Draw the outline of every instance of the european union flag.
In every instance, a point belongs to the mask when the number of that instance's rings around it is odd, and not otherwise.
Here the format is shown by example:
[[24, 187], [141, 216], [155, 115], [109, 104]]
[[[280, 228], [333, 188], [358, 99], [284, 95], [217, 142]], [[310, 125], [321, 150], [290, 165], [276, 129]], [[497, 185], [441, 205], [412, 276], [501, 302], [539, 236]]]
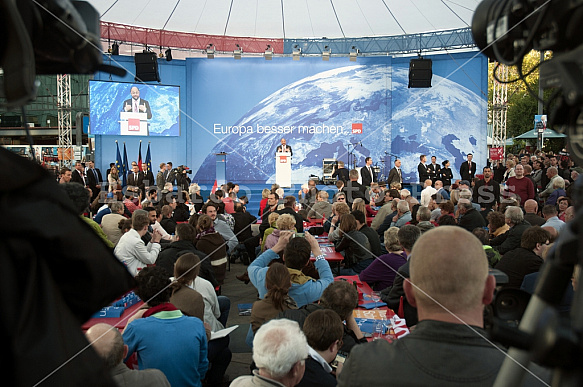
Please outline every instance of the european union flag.
[[150, 143], [148, 143], [147, 154], [146, 152], [145, 161], [143, 161], [147, 164], [148, 170], [148, 171], [152, 171], [151, 162], [150, 145]]
[[123, 168], [122, 159], [119, 148], [119, 145], [117, 141], [116, 140], [116, 145], [117, 151], [115, 161], [115, 165], [118, 171], [118, 176], [122, 176], [125, 175], [125, 172]]
[[126, 148], [125, 141], [124, 143], [124, 149], [123, 164], [123, 168], [122, 183], [124, 187], [127, 186], [127, 181], [128, 165], [128, 161]]

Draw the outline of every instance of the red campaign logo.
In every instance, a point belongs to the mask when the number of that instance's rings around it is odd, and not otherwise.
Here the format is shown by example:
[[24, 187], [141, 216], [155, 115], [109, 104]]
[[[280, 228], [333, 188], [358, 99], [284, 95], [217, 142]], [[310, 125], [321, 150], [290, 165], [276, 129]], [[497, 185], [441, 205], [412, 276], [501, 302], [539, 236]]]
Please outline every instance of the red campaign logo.
[[287, 163], [287, 157], [285, 156], [280, 156], [280, 163]]
[[140, 131], [140, 121], [139, 119], [131, 118], [129, 119], [128, 120], [128, 131]]
[[362, 134], [363, 132], [363, 130], [362, 123], [353, 123], [352, 126], [352, 134]]

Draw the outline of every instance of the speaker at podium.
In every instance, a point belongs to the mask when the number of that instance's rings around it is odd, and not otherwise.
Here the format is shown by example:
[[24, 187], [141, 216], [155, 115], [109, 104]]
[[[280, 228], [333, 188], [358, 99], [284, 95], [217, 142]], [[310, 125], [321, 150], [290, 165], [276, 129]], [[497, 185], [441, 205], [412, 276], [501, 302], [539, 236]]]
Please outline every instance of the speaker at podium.
[[290, 152], [276, 152], [275, 159], [276, 185], [277, 184], [281, 187], [287, 188], [291, 188], [291, 161], [292, 157]]

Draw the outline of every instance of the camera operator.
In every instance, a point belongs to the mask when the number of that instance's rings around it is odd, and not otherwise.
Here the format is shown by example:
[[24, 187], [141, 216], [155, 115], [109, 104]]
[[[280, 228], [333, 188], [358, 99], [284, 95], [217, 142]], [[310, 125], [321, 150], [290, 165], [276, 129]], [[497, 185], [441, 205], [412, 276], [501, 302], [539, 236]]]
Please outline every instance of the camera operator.
[[189, 187], [191, 182], [191, 179], [186, 175], [191, 173], [193, 172], [183, 165], [181, 165], [178, 167], [173, 171], [176, 179], [176, 185], [182, 189], [184, 191], [188, 192]]

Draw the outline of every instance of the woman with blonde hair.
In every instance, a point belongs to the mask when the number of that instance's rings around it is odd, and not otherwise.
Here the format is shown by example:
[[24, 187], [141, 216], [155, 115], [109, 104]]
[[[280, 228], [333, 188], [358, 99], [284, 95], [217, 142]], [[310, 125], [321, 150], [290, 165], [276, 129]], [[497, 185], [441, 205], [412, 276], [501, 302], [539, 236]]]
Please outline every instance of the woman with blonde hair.
[[288, 293], [291, 286], [291, 278], [288, 269], [281, 263], [276, 262], [271, 265], [267, 271], [265, 281], [267, 292], [265, 296], [262, 300], [256, 301], [253, 305], [251, 313], [251, 325], [254, 335], [262, 324], [274, 318], [281, 312], [291, 309], [297, 309], [297, 303], [290, 297]]
[[271, 234], [268, 235], [265, 239], [264, 250], [270, 249], [275, 246], [279, 238], [281, 231], [295, 231], [296, 221], [292, 215], [288, 214], [282, 214], [277, 218], [276, 223], [276, 227]]
[[107, 177], [108, 181], [108, 192], [112, 192], [118, 185], [121, 185], [121, 181], [119, 175], [117, 167], [114, 164], [111, 168], [110, 172]]
[[267, 198], [268, 196], [271, 192], [271, 190], [267, 188], [264, 188], [262, 191], [262, 198], [259, 205], [259, 211], [258, 213], [259, 217], [262, 217], [265, 206], [266, 207], [268, 199]]
[[506, 170], [504, 173], [502, 181], [503, 185], [508, 179], [508, 178], [516, 176], [515, 175], [515, 170], [514, 172], [515, 162], [511, 159], [509, 158], [506, 163]]

